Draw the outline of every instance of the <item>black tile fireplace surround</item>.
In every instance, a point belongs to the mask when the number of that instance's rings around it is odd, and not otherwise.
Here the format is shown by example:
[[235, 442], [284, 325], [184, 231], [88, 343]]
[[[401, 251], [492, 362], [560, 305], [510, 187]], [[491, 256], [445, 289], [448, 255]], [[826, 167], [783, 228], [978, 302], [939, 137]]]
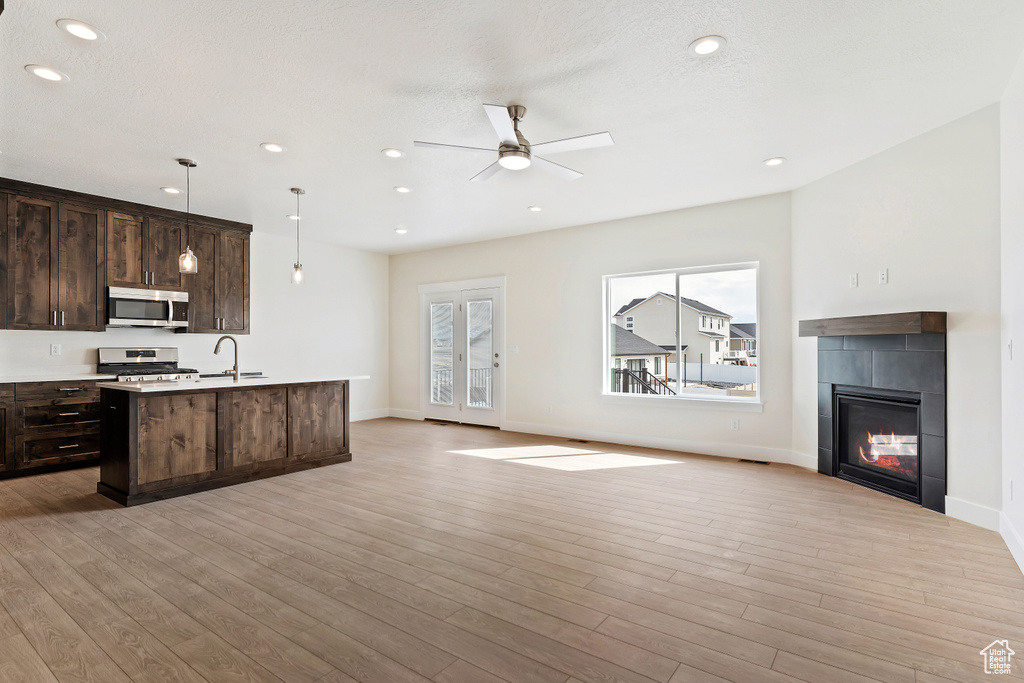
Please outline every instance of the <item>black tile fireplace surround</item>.
[[946, 488], [946, 340], [943, 318], [942, 331], [901, 334], [841, 334], [834, 336], [819, 336], [828, 329], [811, 333], [818, 337], [818, 472], [842, 478], [919, 503], [926, 508], [943, 513]]

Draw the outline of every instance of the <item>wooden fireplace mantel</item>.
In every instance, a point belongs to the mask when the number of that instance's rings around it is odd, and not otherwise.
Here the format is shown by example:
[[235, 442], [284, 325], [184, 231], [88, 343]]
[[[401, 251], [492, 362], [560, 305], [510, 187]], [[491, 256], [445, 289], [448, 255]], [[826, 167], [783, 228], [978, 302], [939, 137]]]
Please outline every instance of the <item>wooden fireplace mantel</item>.
[[908, 312], [902, 313], [805, 320], [799, 321], [799, 337], [906, 334], [946, 333], [946, 312]]

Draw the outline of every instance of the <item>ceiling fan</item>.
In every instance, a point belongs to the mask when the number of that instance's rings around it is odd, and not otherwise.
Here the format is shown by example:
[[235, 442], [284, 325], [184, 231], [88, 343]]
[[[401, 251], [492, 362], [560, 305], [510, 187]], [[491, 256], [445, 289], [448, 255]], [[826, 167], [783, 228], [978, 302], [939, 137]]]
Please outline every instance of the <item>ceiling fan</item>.
[[502, 169], [515, 170], [525, 169], [532, 164], [543, 170], [568, 180], [573, 180], [583, 177], [581, 173], [537, 156], [537, 152], [547, 154], [580, 150], [615, 144], [609, 132], [602, 132], [536, 144], [531, 144], [519, 130], [519, 123], [525, 116], [527, 107], [519, 105], [507, 106], [484, 104], [484, 108], [500, 140], [498, 149], [464, 146], [418, 141], [414, 141], [414, 146], [431, 148], [452, 149], [463, 151], [497, 153], [499, 159], [473, 177], [470, 181], [480, 181], [488, 179]]

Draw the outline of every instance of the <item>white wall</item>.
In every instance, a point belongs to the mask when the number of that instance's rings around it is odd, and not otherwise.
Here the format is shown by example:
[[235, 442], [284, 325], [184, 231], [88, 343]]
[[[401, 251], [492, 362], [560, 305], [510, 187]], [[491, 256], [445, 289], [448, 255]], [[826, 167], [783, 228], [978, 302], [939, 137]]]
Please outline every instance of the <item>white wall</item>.
[[[372, 380], [356, 380], [351, 383], [352, 418], [386, 415], [388, 405], [387, 326], [388, 256], [311, 242], [303, 245], [303, 261], [306, 283], [298, 287], [290, 284], [295, 242], [255, 231], [251, 241], [251, 335], [238, 337], [241, 370], [261, 370], [270, 375], [369, 375]], [[213, 355], [217, 334], [175, 334], [166, 330], [114, 329], [103, 332], [0, 331], [0, 375], [22, 375], [28, 373], [95, 372], [96, 349], [101, 346], [159, 345], [180, 347], [181, 365], [218, 372], [233, 365], [230, 345], [217, 356]], [[49, 344], [60, 343], [62, 356], [49, 356]]]
[[[786, 461], [790, 459], [791, 390], [790, 229], [790, 196], [783, 194], [391, 257], [390, 284], [391, 352], [391, 404], [393, 415], [418, 416], [420, 391], [418, 284], [506, 275], [506, 340], [520, 352], [506, 357], [506, 428], [539, 433], [596, 438], [716, 454]], [[760, 261], [761, 371], [763, 412], [736, 413], [743, 408], [710, 407], [680, 401], [602, 396], [602, 275], [748, 261]], [[622, 244], [658, 244], [658, 249], [635, 250]], [[730, 419], [740, 417], [741, 430], [730, 431]], [[813, 467], [817, 457], [807, 457], [801, 464]]]
[[[793, 449], [809, 455], [816, 452], [816, 339], [796, 337], [797, 320], [920, 310], [948, 311], [947, 378], [947, 513], [993, 528], [1001, 505], [1000, 332], [1000, 115], [998, 103], [901, 144], [793, 192], [792, 258], [793, 326]], [[878, 270], [889, 268], [889, 285], [878, 285]], [[850, 289], [848, 280], [851, 273], [859, 273], [860, 287]]]
[[[1001, 104], [1002, 260], [1002, 346], [1000, 353], [1002, 360], [1002, 401], [1003, 511], [1001, 530], [1019, 565], [1024, 568], [1024, 418], [1024, 296], [1024, 175], [1024, 55], [1015, 70]], [[1007, 345], [1013, 339], [1014, 357], [1010, 360]], [[1011, 481], [1016, 489], [1011, 497]]]

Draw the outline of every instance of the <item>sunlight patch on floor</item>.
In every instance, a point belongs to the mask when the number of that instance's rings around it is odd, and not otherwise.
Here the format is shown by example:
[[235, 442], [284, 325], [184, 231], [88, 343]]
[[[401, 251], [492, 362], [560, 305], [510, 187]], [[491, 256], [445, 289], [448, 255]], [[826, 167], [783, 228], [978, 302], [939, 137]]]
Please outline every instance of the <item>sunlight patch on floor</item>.
[[568, 471], [580, 471], [645, 466], [683, 464], [682, 460], [665, 459], [614, 453], [591, 453], [578, 455], [508, 460], [515, 463]]
[[545, 445], [541, 446], [531, 446], [496, 448], [448, 451], [452, 453], [499, 460], [507, 460], [517, 458], [533, 458], [557, 456], [571, 456], [596, 453], [596, 451], [553, 445]]

